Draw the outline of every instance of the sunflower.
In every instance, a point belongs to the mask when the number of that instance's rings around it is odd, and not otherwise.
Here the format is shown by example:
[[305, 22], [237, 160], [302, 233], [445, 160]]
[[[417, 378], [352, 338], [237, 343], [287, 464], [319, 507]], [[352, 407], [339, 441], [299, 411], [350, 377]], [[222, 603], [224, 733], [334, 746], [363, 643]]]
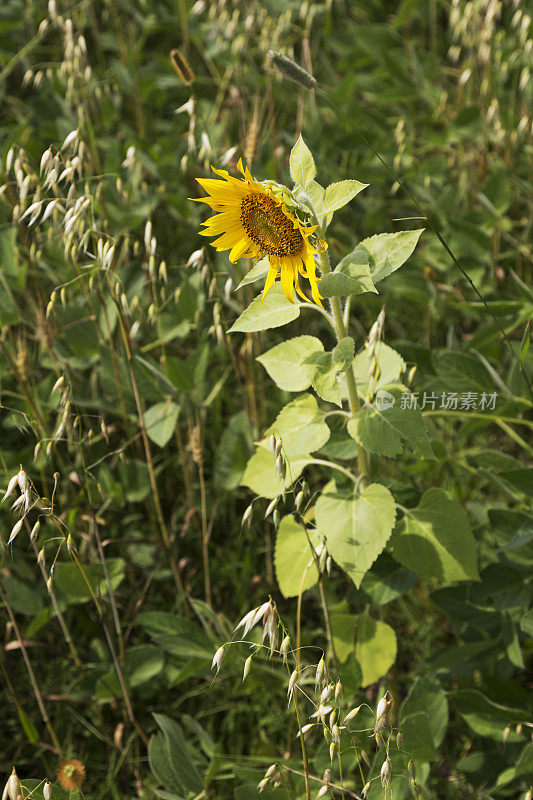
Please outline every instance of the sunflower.
[[269, 269], [263, 292], [263, 300], [276, 279], [280, 278], [283, 291], [288, 301], [293, 302], [293, 286], [303, 299], [308, 300], [299, 285], [299, 276], [305, 277], [310, 282], [313, 300], [322, 307], [314, 258], [318, 251], [309, 240], [318, 226], [305, 226], [291, 213], [282, 199], [276, 196], [272, 189], [257, 182], [239, 159], [238, 168], [244, 179], [233, 178], [226, 170], [211, 169], [223, 180], [211, 179], [196, 179], [208, 193], [207, 198], [193, 198], [198, 202], [204, 202], [217, 213], [203, 223], [206, 229], [199, 232], [205, 236], [219, 236], [211, 244], [217, 251], [230, 250], [229, 258], [232, 263], [243, 257], [253, 259], [268, 255]]

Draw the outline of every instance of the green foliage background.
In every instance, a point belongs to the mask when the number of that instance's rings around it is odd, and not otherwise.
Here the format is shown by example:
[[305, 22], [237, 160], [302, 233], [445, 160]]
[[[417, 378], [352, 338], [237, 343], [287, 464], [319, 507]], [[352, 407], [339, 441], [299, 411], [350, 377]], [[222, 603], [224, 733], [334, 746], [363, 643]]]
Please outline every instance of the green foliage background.
[[[525, 4], [480, 2], [426, 3], [190, 2], [183, 0], [55, 0], [59, 21], [43, 0], [4, 0], [0, 10], [0, 150], [4, 166], [12, 146], [26, 180], [24, 212], [40, 185], [39, 162], [50, 144], [56, 153], [74, 128], [86, 144], [86, 169], [76, 188], [93, 198], [85, 219], [86, 253], [95, 253], [98, 237], [118, 242], [111, 268], [106, 275], [82, 249], [73, 257], [59, 208], [44, 225], [12, 221], [21, 194], [12, 165], [0, 204], [0, 465], [4, 487], [22, 464], [41, 497], [53, 501], [60, 529], [70, 533], [86, 582], [48, 517], [33, 548], [25, 530], [7, 547], [15, 517], [4, 504], [1, 514], [4, 645], [1, 652], [0, 773], [42, 780], [53, 775], [59, 757], [41, 718], [7, 608], [13, 613], [63, 753], [83, 759], [87, 770], [86, 795], [94, 798], [175, 797], [253, 798], [267, 766], [287, 754], [297, 767], [294, 721], [286, 708], [286, 674], [262, 660], [241, 683], [245, 646], [230, 648], [216, 683], [210, 670], [212, 655], [244, 614], [272, 594], [287, 625], [294, 625], [295, 600], [280, 595], [274, 569], [275, 526], [263, 515], [269, 501], [257, 501], [250, 528], [240, 529], [251, 492], [239, 483], [254, 446], [292, 396], [272, 383], [257, 357], [289, 337], [325, 334], [321, 318], [307, 317], [267, 333], [225, 333], [256, 295], [257, 283], [232, 292], [249, 267], [207, 247], [191, 265], [190, 255], [206, 244], [197, 234], [203, 211], [187, 199], [198, 195], [196, 181], [231, 148], [230, 171], [241, 154], [258, 178], [288, 182], [288, 154], [301, 131], [316, 158], [322, 184], [353, 177], [371, 185], [337, 214], [328, 235], [334, 261], [376, 232], [425, 227], [417, 209], [354, 131], [362, 132], [422, 202], [487, 302], [484, 306], [428, 229], [406, 266], [352, 303], [350, 325], [358, 353], [383, 304], [386, 310], [386, 342], [403, 356], [415, 392], [498, 391], [495, 414], [425, 412], [435, 460], [422, 460], [408, 450], [396, 460], [373, 457], [380, 479], [405, 509], [456, 501], [474, 533], [479, 574], [465, 555], [463, 576], [418, 569], [395, 535], [357, 589], [334, 569], [325, 586], [337, 644], [347, 655], [340, 672], [353, 704], [375, 701], [386, 683], [366, 685], [359, 661], [376, 682], [384, 671], [363, 651], [376, 632], [396, 632], [397, 655], [386, 676], [406, 749], [414, 758], [422, 797], [523, 797], [532, 779], [531, 698], [525, 672], [533, 631], [530, 578], [532, 558], [530, 395], [517, 363], [532, 377], [527, 324], [531, 314], [531, 88], [527, 80], [532, 44]], [[265, 54], [273, 46], [309, 68], [341, 111], [273, 72]], [[317, 590], [311, 588], [303, 597], [303, 644], [324, 647], [325, 631]], [[76, 667], [63, 638], [35, 555], [43, 548], [47, 570], [57, 557], [52, 582], [81, 663]], [[186, 55], [196, 79], [186, 86], [168, 59], [172, 47]], [[328, 762], [327, 744], [317, 741], [310, 769], [320, 775]], [[62, 374], [69, 388], [67, 408], [51, 389]], [[313, 492], [324, 485], [322, 472], [314, 465], [305, 474]], [[147, 219], [157, 242], [151, 259], [144, 244]], [[110, 640], [126, 684], [129, 711], [109, 645]], [[394, 798], [410, 796], [406, 778], [394, 787]], [[145, 413], [149, 455], [143, 442], [138, 401]], [[334, 435], [323, 454], [343, 458]], [[124, 329], [140, 397], [132, 388]], [[453, 533], [464, 523], [455, 515], [448, 524]], [[183, 604], [175, 583], [181, 583], [189, 601]], [[192, 97], [193, 108], [175, 112]], [[102, 610], [98, 615], [87, 581]]]

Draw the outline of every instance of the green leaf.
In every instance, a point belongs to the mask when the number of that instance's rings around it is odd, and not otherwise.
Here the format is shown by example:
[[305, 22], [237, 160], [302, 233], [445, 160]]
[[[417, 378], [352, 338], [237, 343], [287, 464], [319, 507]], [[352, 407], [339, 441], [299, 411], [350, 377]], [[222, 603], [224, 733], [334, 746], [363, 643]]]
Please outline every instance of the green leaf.
[[372, 379], [369, 377], [372, 364], [372, 355], [366, 348], [356, 355], [353, 365], [358, 394], [362, 397], [366, 397], [370, 392], [375, 393], [378, 389], [398, 381], [406, 366], [404, 361], [400, 354], [380, 340], [373, 349], [373, 358], [377, 364], [377, 368]]
[[349, 368], [354, 358], [355, 343], [352, 337], [346, 336], [338, 342], [332, 353], [332, 358], [334, 365], [338, 366], [340, 371], [344, 372]]
[[243, 287], [266, 277], [269, 268], [268, 257], [266, 256], [258, 261], [246, 274], [237, 286], [237, 290]]
[[263, 300], [262, 295], [255, 298], [250, 305], [239, 317], [228, 332], [252, 332], [275, 328], [286, 324], [298, 318], [300, 311], [300, 304], [290, 303], [284, 295], [280, 284], [276, 283], [269, 291]]
[[[298, 524], [291, 514], [282, 518], [279, 527], [276, 539], [274, 559], [277, 580], [281, 592], [285, 598], [298, 596], [300, 592], [312, 587], [318, 581], [318, 571], [313, 554], [305, 530], [302, 525]], [[317, 538], [315, 533], [313, 538]]]
[[39, 741], [39, 734], [35, 726], [24, 710], [21, 707], [17, 706], [17, 712], [23, 729], [28, 739], [33, 745], [37, 745]]
[[394, 537], [394, 556], [398, 561], [424, 577], [436, 577], [447, 583], [464, 580], [480, 580], [477, 565], [476, 546], [469, 521], [460, 503], [449, 498], [443, 489], [435, 488], [426, 492], [417, 508], [409, 510]]
[[144, 415], [147, 435], [158, 446], [163, 447], [169, 442], [174, 432], [179, 412], [179, 406], [170, 400], [155, 404], [148, 409]]
[[158, 645], [168, 652], [182, 658], [198, 658], [211, 661], [213, 654], [213, 643], [200, 627], [174, 614], [154, 611], [141, 613], [138, 618], [138, 622]]
[[396, 513], [394, 499], [387, 488], [379, 484], [370, 484], [355, 500], [353, 497], [345, 498], [335, 493], [328, 492], [328, 486], [318, 500], [315, 508], [317, 529], [327, 540], [328, 549], [333, 559], [349, 576], [358, 589], [364, 576], [384, 548], [393, 530]]
[[252, 445], [248, 419], [245, 411], [241, 411], [230, 420], [223, 431], [215, 453], [214, 474], [215, 487], [219, 490], [223, 489], [230, 491], [234, 489], [239, 485], [247, 463]]
[[271, 452], [259, 446], [253, 456], [249, 459], [241, 480], [241, 485], [249, 487], [256, 495], [271, 499], [279, 495], [291, 486], [300, 475], [305, 467], [311, 459], [305, 455], [291, 459], [287, 459], [287, 466], [285, 478], [282, 482], [275, 468], [274, 459]]
[[288, 403], [280, 412], [275, 421], [265, 433], [264, 446], [268, 447], [270, 437], [273, 433], [282, 441], [282, 454], [290, 460], [303, 456], [320, 449], [328, 441], [330, 434], [330, 427], [325, 423], [323, 414], [318, 407], [316, 399], [311, 394], [305, 394]]
[[349, 367], [353, 359], [354, 349], [354, 340], [350, 337], [345, 337], [338, 344], [332, 352], [324, 353], [317, 350], [301, 358], [301, 367], [311, 381], [313, 387], [319, 396], [326, 401], [335, 403], [340, 407], [342, 403], [341, 390], [338, 381], [338, 375]]
[[[54, 573], [54, 588], [60, 600], [70, 605], [84, 603], [91, 599], [91, 594], [80, 568], [76, 563], [64, 562], [56, 562]], [[82, 565], [83, 572], [91, 587], [93, 592], [96, 596], [107, 595], [108, 589], [102, 566], [98, 565]], [[112, 558], [107, 560], [107, 571], [112, 589], [116, 590], [124, 580], [125, 574], [125, 563], [123, 558]]]
[[153, 645], [147, 644], [143, 644], [131, 648], [127, 651], [126, 658], [126, 671], [128, 680], [128, 684], [132, 687], [137, 687], [155, 679], [163, 670], [165, 662], [165, 658], [163, 650]]
[[300, 135], [296, 143], [291, 150], [289, 162], [290, 174], [295, 184], [306, 185], [316, 177], [316, 169], [313, 157], [311, 152]]
[[395, 456], [402, 452], [402, 441], [406, 441], [416, 452], [426, 459], [431, 459], [435, 458], [429, 442], [425, 421], [419, 408], [411, 408], [407, 405], [402, 409], [402, 396], [408, 397], [411, 393], [394, 390], [387, 392], [381, 388], [376, 396], [378, 401], [385, 396], [388, 402], [395, 403], [391, 407], [383, 408], [379, 402], [372, 406], [366, 406], [354, 415], [349, 421], [347, 427], [349, 432], [358, 443], [371, 452], [391, 457]]
[[417, 575], [412, 571], [398, 564], [388, 553], [384, 552], [373, 566], [371, 571], [367, 572], [361, 584], [361, 590], [370, 597], [373, 604], [380, 605], [388, 603], [412, 589], [417, 580]]
[[311, 381], [304, 368], [300, 365], [301, 359], [310, 353], [324, 350], [322, 342], [314, 336], [302, 335], [285, 341], [272, 348], [257, 358], [277, 385], [282, 390], [295, 392], [307, 389]]
[[[405, 736], [404, 727], [404, 721], [413, 715], [422, 712], [428, 714], [429, 740], [435, 749], [440, 746], [444, 738], [448, 725], [448, 701], [441, 684], [435, 677], [419, 677], [416, 682], [411, 688], [407, 697], [401, 707], [400, 720], [400, 726]], [[407, 736], [405, 744], [405, 750], [411, 750], [407, 743]], [[424, 756], [418, 755], [417, 757], [425, 760]]]
[[165, 715], [153, 713], [154, 719], [164, 735], [166, 743], [166, 749], [172, 772], [181, 786], [187, 791], [197, 793], [203, 790], [203, 781], [197, 769], [192, 760], [186, 745], [182, 730], [178, 723]]
[[[504, 731], [507, 726], [520, 722], [529, 721], [530, 716], [525, 710], [505, 706], [495, 703], [478, 690], [470, 690], [457, 690], [451, 693], [454, 705], [468, 725], [479, 735], [501, 742], [504, 740]], [[520, 740], [512, 729], [507, 737], [510, 742]]]
[[158, 781], [164, 786], [175, 791], [181, 791], [182, 787], [180, 782], [172, 767], [166, 739], [163, 733], [157, 733], [150, 738], [148, 749], [148, 759], [151, 771]]
[[370, 270], [373, 282], [376, 283], [389, 275], [403, 265], [414, 250], [421, 234], [424, 229], [401, 231], [393, 233], [387, 233], [375, 235], [362, 241], [359, 246], [367, 252], [370, 260]]
[[428, 712], [421, 710], [402, 718], [401, 729], [404, 739], [402, 746], [411, 756], [421, 761], [428, 761], [437, 759], [440, 755], [432, 743], [431, 733]]
[[365, 184], [355, 180], [344, 180], [342, 181], [333, 183], [326, 188], [323, 203], [323, 208], [322, 213], [328, 215], [348, 204], [360, 191], [368, 187], [369, 184]]
[[362, 687], [364, 688], [380, 679], [390, 668], [396, 659], [397, 645], [395, 632], [388, 624], [372, 619], [368, 614], [362, 614], [357, 625], [356, 657], [362, 671]]
[[357, 617], [354, 615], [346, 613], [331, 613], [330, 620], [334, 648], [336, 657], [340, 663], [344, 663], [355, 650], [355, 633]]
[[334, 271], [323, 276], [320, 282], [320, 292], [323, 297], [345, 296], [367, 292], [377, 292], [370, 274], [369, 260], [367, 254], [360, 249], [356, 249], [341, 260]]

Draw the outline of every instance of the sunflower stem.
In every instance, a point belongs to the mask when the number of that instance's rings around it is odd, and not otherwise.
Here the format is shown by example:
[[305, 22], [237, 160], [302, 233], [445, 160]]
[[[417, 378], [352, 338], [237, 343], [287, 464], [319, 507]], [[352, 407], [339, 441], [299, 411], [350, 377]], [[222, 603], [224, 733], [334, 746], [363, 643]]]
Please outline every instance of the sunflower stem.
[[[329, 299], [333, 317], [335, 334], [338, 342], [347, 337], [347, 329], [343, 317], [343, 312], [340, 301], [338, 297], [333, 297]], [[357, 391], [353, 365], [350, 365], [346, 372], [346, 376], [351, 416], [355, 415], [360, 407], [360, 403]], [[368, 452], [359, 444], [357, 444], [358, 464], [362, 488], [367, 485], [370, 471], [369, 456]], [[331, 270], [328, 250], [323, 250], [318, 256], [320, 268], [323, 275], [329, 274]]]

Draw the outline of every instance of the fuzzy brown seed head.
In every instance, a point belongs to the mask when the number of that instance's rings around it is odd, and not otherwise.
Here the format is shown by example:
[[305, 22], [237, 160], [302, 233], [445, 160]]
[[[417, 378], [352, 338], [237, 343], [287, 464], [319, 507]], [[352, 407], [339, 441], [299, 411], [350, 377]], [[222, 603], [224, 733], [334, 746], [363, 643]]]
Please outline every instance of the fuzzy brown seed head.
[[254, 193], [247, 196], [242, 200], [240, 212], [240, 219], [248, 237], [261, 248], [261, 250], [269, 255], [281, 257], [298, 255], [303, 250], [304, 242], [301, 232], [286, 215], [278, 204], [270, 197], [264, 194]]
[[85, 778], [86, 774], [85, 768], [82, 762], [74, 758], [63, 760], [60, 764], [57, 771], [58, 782], [60, 783], [61, 787], [68, 791], [73, 791], [79, 788], [82, 784]]

